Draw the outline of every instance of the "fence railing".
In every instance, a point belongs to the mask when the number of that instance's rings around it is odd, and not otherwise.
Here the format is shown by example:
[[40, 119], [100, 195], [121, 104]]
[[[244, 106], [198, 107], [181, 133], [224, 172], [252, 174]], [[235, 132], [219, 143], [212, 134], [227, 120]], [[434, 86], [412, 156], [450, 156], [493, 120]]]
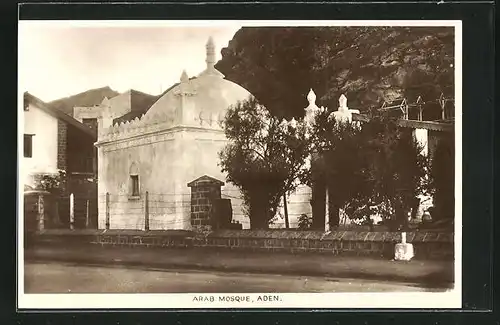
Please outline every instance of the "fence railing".
[[62, 227], [72, 229], [82, 229], [97, 228], [98, 208], [96, 197], [82, 196], [71, 194], [72, 195], [60, 197], [55, 199], [55, 207], [56, 211], [55, 216], [56, 220]]
[[29, 230], [42, 230], [47, 228], [86, 229], [97, 228], [98, 222], [98, 206], [97, 197], [87, 196], [81, 196], [72, 194], [68, 196], [55, 196], [46, 192], [24, 195], [24, 211], [25, 227]]
[[121, 228], [126, 228], [141, 229], [148, 231], [152, 225], [156, 228], [175, 228], [175, 226], [181, 226], [179, 221], [175, 216], [181, 213], [188, 214], [191, 212], [191, 194], [179, 194], [153, 193], [147, 191], [138, 196], [133, 196], [121, 194], [115, 194], [107, 193], [99, 196], [98, 201], [101, 208], [104, 213], [105, 221], [104, 223], [105, 229], [111, 229], [113, 224]]
[[[115, 194], [107, 193], [92, 197], [79, 194], [59, 197], [47, 196], [43, 197], [43, 228], [84, 229], [110, 228], [139, 229], [147, 230], [154, 229], [171, 229], [184, 227], [189, 221], [192, 210], [191, 193], [176, 194], [172, 193], [152, 193], [147, 191], [136, 197], [132, 197], [125, 194]], [[245, 206], [239, 190], [235, 189], [222, 190], [221, 198], [231, 200], [232, 222], [239, 222], [247, 228], [250, 221], [245, 212]], [[295, 226], [298, 218], [303, 212], [303, 205], [310, 209], [309, 199], [311, 194], [298, 192], [288, 197], [288, 214], [291, 226]], [[25, 199], [25, 215], [30, 215], [25, 219], [32, 222], [29, 227], [34, 228], [39, 227], [39, 220], [38, 197], [33, 197], [30, 201]], [[283, 222], [283, 217], [279, 211], [276, 218], [277, 226]]]
[[406, 98], [395, 100], [391, 102], [384, 102], [382, 106], [378, 109], [381, 111], [388, 111], [399, 112], [403, 120], [430, 121], [453, 121], [455, 116], [455, 103], [454, 98], [448, 97], [447, 98], [442, 92], [439, 98], [431, 100], [425, 100], [420, 96], [417, 97], [416, 101], [412, 102], [408, 102]]

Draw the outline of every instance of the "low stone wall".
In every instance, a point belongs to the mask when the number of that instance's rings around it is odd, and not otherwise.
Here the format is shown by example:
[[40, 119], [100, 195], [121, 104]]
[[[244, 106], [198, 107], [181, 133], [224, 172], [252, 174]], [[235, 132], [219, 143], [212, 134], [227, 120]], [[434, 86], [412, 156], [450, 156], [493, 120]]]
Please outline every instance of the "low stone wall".
[[[334, 231], [327, 234], [320, 231], [264, 230], [260, 231], [244, 230], [221, 230], [210, 233], [205, 237], [195, 239], [195, 246], [272, 251], [278, 251], [298, 253], [305, 252], [336, 254], [383, 256], [390, 257], [394, 256], [394, 245], [401, 241], [401, 234], [392, 232], [367, 232], [345, 231]], [[407, 242], [412, 243], [415, 249], [416, 258], [454, 258], [454, 236], [450, 233], [416, 232], [407, 234]]]
[[[268, 252], [309, 253], [322, 253], [338, 255], [349, 255], [382, 256], [389, 258], [394, 257], [394, 245], [401, 240], [401, 233], [380, 232], [334, 231], [328, 234], [318, 231], [266, 230], [259, 231], [249, 230], [222, 230], [211, 232], [205, 235], [188, 231], [167, 230], [163, 231], [107, 230], [83, 230], [79, 231], [59, 230], [45, 230], [34, 234], [31, 241], [35, 244], [54, 244], [67, 245], [72, 243], [77, 244], [89, 244], [142, 247], [203, 248], [259, 251]], [[407, 242], [413, 243], [415, 251], [415, 259], [454, 259], [454, 235], [450, 233], [422, 232], [407, 233]]]
[[131, 230], [94, 230], [90, 229], [84, 230], [48, 229], [34, 233], [29, 236], [29, 244], [34, 245], [41, 244], [74, 245], [95, 244], [104, 245], [127, 246], [162, 247], [193, 247], [193, 238], [196, 234], [190, 231], [178, 230], [153, 230], [149, 231]]

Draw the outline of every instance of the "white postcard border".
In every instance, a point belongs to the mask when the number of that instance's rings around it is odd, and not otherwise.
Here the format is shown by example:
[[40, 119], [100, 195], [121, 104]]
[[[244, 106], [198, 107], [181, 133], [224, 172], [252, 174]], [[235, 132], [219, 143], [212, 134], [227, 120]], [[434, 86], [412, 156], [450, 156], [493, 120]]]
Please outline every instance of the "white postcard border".
[[[76, 27], [161, 27], [191, 26], [195, 27], [240, 26], [413, 26], [424, 26], [428, 27], [451, 26], [455, 27], [455, 198], [455, 274], [455, 288], [447, 292], [399, 293], [392, 292], [380, 293], [300, 293], [216, 294], [194, 293], [172, 294], [24, 294], [24, 281], [23, 222], [23, 186], [18, 178], [18, 242], [17, 279], [18, 309], [128, 309], [150, 309], [237, 308], [308, 308], [312, 309], [327, 308], [389, 308], [394, 309], [405, 308], [461, 308], [462, 302], [462, 137], [462, 22], [458, 20], [347, 20], [326, 21], [322, 20], [300, 21], [279, 20], [275, 21], [224, 21], [208, 20], [132, 21], [128, 20], [114, 21], [110, 20], [100, 21], [19, 21], [19, 25], [51, 24], [55, 26]], [[18, 84], [18, 130], [23, 130], [23, 80], [19, 75]], [[219, 296], [249, 297], [250, 301], [220, 301]], [[280, 296], [279, 301], [257, 302], [258, 296]], [[18, 175], [22, 168], [23, 159], [20, 147], [18, 145]], [[192, 301], [201, 296], [205, 300], [213, 297], [214, 301]], [[22, 131], [18, 135], [18, 144], [23, 144]]]

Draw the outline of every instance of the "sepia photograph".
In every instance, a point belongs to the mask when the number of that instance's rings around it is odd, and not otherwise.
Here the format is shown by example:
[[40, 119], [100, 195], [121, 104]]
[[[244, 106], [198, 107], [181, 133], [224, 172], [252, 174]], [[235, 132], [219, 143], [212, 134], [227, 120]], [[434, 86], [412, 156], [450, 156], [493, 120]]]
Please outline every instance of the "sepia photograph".
[[19, 21], [18, 194], [18, 280], [19, 308], [53, 309], [152, 308], [455, 308], [461, 307], [461, 145], [461, 100], [462, 28], [460, 21], [122, 21]]

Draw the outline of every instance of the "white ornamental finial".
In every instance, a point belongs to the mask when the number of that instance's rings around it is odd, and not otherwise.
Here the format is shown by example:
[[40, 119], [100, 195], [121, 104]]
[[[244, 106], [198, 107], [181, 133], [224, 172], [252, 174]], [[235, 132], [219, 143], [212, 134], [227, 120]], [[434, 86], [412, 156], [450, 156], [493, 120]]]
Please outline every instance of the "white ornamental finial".
[[181, 83], [184, 83], [189, 81], [189, 78], [187, 74], [186, 70], [183, 70], [183, 71], [180, 78]]
[[208, 69], [213, 68], [216, 62], [215, 53], [215, 45], [212, 36], [210, 36], [206, 45], [206, 59], [207, 67]]
[[316, 95], [312, 89], [313, 88], [311, 88], [307, 96], [307, 99], [309, 103], [309, 106], [313, 106], [317, 105], [315, 103], [316, 99]]
[[347, 108], [347, 97], [343, 94], [342, 94], [339, 99], [339, 106], [338, 111], [332, 113], [330, 116], [331, 118], [332, 116], [339, 122], [352, 122], [352, 114], [354, 113], [359, 114], [359, 110], [355, 110]]
[[342, 94], [339, 99], [339, 111], [343, 111], [348, 110], [347, 103], [347, 97], [343, 94]]

